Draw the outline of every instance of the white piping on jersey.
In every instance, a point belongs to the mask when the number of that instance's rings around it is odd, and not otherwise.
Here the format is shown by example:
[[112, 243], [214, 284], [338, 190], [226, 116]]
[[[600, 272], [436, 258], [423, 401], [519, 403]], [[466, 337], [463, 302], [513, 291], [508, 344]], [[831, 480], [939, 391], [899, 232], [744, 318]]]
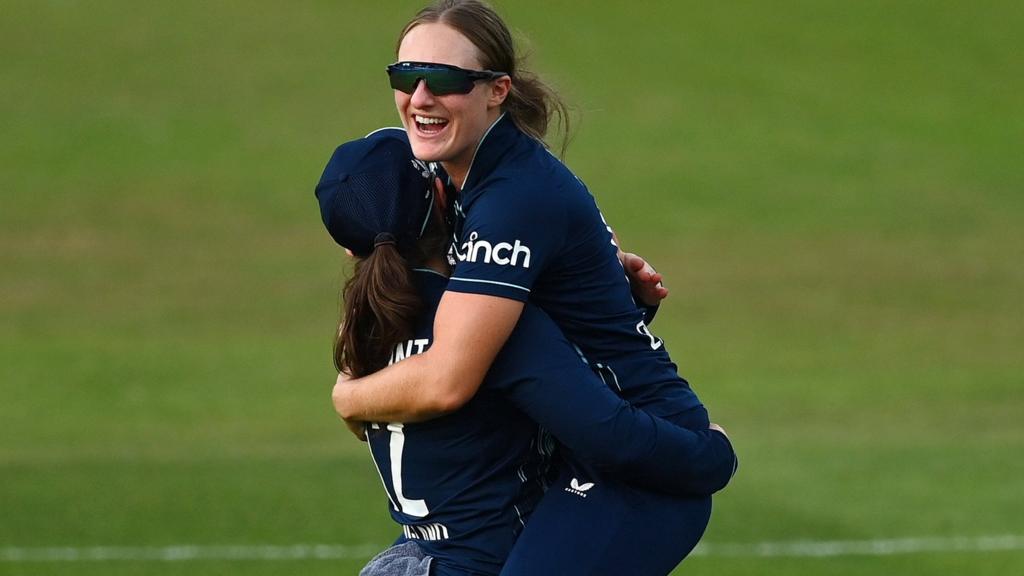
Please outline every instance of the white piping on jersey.
[[554, 437], [546, 429], [542, 428], [540, 430], [540, 442], [539, 442], [543, 455], [549, 457], [553, 456], [556, 448]]
[[613, 369], [609, 366], [608, 369], [609, 371], [612, 375], [617, 389], [621, 392], [623, 391], [619, 382], [617, 375]]
[[590, 366], [590, 364], [584, 353], [582, 351], [575, 343], [571, 343], [571, 344], [585, 365]]
[[383, 127], [372, 131], [364, 136], [365, 139], [379, 132], [386, 130], [398, 130], [403, 132], [407, 132], [404, 127]]
[[[366, 444], [369, 449], [371, 457], [371, 460], [374, 464], [376, 470], [387, 495], [389, 500], [393, 506], [394, 510], [399, 511], [400, 509], [394, 499], [392, 498], [390, 490], [388, 490], [382, 474], [374, 456], [371, 444], [368, 438]], [[379, 430], [379, 424], [374, 426]]]
[[522, 516], [521, 512], [518, 507], [517, 505], [513, 504], [513, 507], [517, 514], [519, 522], [520, 522], [523, 527], [525, 527], [525, 523]]
[[413, 271], [431, 273], [446, 279], [449, 277], [435, 270], [427, 268], [413, 268]]
[[[521, 482], [522, 483], [527, 483], [529, 479], [524, 469], [525, 463], [524, 461], [517, 469], [517, 475]], [[535, 434], [531, 439], [531, 444], [527, 451], [531, 451], [536, 444], [537, 439]]]
[[522, 290], [528, 293], [530, 292], [530, 289], [517, 285], [513, 284], [495, 281], [478, 279], [471, 279], [463, 278], [453, 277], [449, 280], [455, 280], [469, 282], [482, 283], [505, 286], [514, 288]]
[[468, 170], [467, 171], [466, 176], [461, 186], [464, 188], [466, 183], [468, 180], [478, 152], [486, 138], [494, 127], [507, 114], [503, 112], [487, 130], [481, 138], [476, 148]]
[[[433, 207], [435, 203], [434, 198], [434, 178], [435, 178], [433, 169], [428, 168], [428, 173], [426, 177], [428, 181], [427, 190], [427, 196], [429, 196], [429, 201], [428, 201], [430, 208], [426, 210], [422, 224], [420, 229], [418, 238], [422, 237], [431, 219], [433, 212]], [[422, 161], [414, 159], [414, 163]]]
[[611, 374], [616, 389], [622, 393], [622, 389], [615, 372], [610, 366], [596, 362], [594, 365], [595, 372], [599, 375], [607, 387], [608, 383], [604, 375], [606, 371]]
[[522, 466], [520, 466], [517, 471], [517, 475], [521, 482], [521, 483], [525, 483], [529, 480], [528, 479]]
[[574, 349], [575, 349], [583, 363], [589, 367], [601, 378], [603, 383], [607, 386], [610, 387], [605, 377], [606, 372], [607, 373], [611, 374], [616, 389], [621, 392], [622, 389], [616, 374], [614, 370], [608, 365], [600, 363], [594, 363], [592, 366], [583, 352], [575, 343], [571, 343]]

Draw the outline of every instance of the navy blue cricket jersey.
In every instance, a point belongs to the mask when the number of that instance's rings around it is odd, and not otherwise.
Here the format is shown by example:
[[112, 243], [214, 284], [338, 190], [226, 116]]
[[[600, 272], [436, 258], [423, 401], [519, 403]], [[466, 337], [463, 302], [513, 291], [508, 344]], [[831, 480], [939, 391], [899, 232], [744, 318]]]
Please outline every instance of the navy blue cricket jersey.
[[[552, 320], [538, 308], [527, 305], [509, 339], [496, 358], [476, 396], [461, 409], [443, 417], [420, 423], [371, 424], [368, 436], [370, 449], [390, 500], [392, 518], [403, 527], [404, 539], [415, 540], [435, 561], [435, 574], [497, 574], [541, 493], [547, 447], [538, 441], [538, 423], [546, 427], [569, 451], [568, 458], [608, 470], [637, 485], [676, 494], [707, 495], [723, 487], [732, 475], [734, 458], [729, 442], [719, 432], [686, 430], [634, 408], [613, 393], [583, 361]], [[397, 346], [391, 361], [398, 361], [431, 347], [434, 313], [449, 280], [433, 271], [416, 270], [415, 277], [424, 307], [413, 338]]]
[[565, 334], [625, 399], [657, 415], [670, 418], [701, 405], [697, 397], [679, 375], [661, 340], [650, 332], [634, 299], [624, 270], [619, 260], [611, 232], [586, 186], [539, 142], [519, 130], [506, 114], [484, 136], [454, 206], [454, 240], [449, 259], [456, 267], [447, 290], [496, 296], [534, 303], [550, 315]]

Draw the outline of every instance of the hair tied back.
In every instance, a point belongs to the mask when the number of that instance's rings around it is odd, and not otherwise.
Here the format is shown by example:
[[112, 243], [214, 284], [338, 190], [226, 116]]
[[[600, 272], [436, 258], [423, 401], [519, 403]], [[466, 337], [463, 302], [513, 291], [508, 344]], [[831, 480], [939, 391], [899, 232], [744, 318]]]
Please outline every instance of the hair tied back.
[[374, 248], [384, 245], [396, 245], [397, 241], [394, 235], [385, 232], [377, 234], [374, 240]]

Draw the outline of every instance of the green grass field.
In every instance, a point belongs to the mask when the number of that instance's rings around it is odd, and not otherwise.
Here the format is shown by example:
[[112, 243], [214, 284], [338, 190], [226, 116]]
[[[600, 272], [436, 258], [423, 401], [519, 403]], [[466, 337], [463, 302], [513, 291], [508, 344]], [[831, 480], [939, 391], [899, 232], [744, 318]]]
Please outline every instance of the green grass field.
[[[706, 541], [710, 545], [779, 542], [1024, 535], [1024, 56], [1024, 12], [1020, 2], [785, 2], [649, 3], [501, 2], [502, 13], [528, 40], [534, 63], [577, 109], [576, 135], [566, 160], [589, 185], [627, 248], [651, 258], [673, 291], [654, 327], [717, 420], [728, 428], [743, 458], [741, 473], [719, 498]], [[0, 574], [355, 574], [369, 550], [397, 534], [368, 454], [332, 415], [330, 346], [344, 257], [322, 229], [311, 190], [335, 144], [397, 121], [382, 68], [392, 60], [395, 35], [419, 2], [37, 2], [3, 1], [0, 29], [0, 422]], [[677, 574], [753, 575], [1024, 574], [1024, 549], [817, 557], [712, 553], [684, 562]], [[336, 560], [14, 561], [12, 551], [46, 547], [283, 546], [321, 543], [365, 550]]]

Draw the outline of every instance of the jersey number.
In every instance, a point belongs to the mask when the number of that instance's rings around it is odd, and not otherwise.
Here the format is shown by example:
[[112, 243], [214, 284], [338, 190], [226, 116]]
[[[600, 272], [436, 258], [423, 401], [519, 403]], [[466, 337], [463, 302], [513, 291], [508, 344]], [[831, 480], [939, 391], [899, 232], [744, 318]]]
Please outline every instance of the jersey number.
[[390, 433], [389, 450], [391, 465], [391, 479], [396, 499], [393, 503], [398, 511], [411, 516], [421, 518], [427, 516], [429, 511], [424, 500], [407, 499], [403, 493], [402, 472], [402, 458], [405, 442], [404, 427], [403, 423], [390, 423], [386, 426]]

